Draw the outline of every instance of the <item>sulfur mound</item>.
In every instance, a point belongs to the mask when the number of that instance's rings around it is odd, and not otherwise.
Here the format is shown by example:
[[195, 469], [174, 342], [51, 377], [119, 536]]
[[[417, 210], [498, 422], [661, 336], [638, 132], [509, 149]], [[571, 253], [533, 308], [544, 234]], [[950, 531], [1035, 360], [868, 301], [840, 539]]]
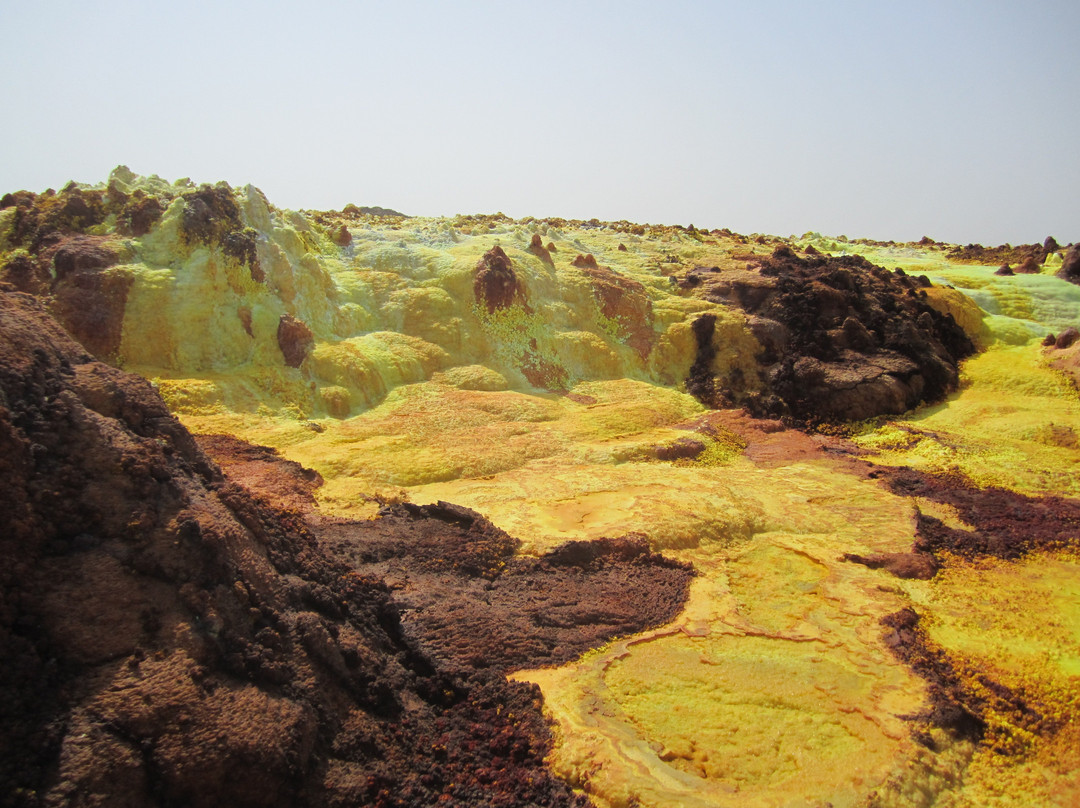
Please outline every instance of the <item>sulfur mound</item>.
[[95, 361], [27, 296], [3, 291], [0, 295], [0, 480], [6, 504], [0, 512], [0, 790], [4, 805], [29, 806], [69, 804], [233, 806], [344, 805], [427, 806], [441, 802], [475, 805], [569, 805], [583, 803], [543, 768], [550, 742], [535, 690], [480, 671], [452, 674], [417, 649], [404, 633], [386, 587], [326, 557], [298, 512], [277, 511], [225, 478], [168, 410], [149, 382]]

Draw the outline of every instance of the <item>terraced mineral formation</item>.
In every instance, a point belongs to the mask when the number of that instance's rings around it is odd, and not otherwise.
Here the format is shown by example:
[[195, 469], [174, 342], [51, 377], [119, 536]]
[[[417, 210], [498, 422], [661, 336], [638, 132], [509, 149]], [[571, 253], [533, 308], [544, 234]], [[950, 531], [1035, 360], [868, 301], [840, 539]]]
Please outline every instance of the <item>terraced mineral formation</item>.
[[[329, 645], [284, 632], [302, 668], [354, 634], [354, 610], [389, 609], [368, 662], [388, 674], [400, 711], [384, 716], [363, 702], [343, 719], [308, 723], [301, 770], [322, 772], [318, 793], [375, 802], [402, 782], [370, 762], [376, 755], [415, 769], [413, 802], [448, 794], [460, 804], [561, 804], [587, 799], [597, 806], [894, 806], [1071, 805], [1080, 800], [1080, 608], [1076, 583], [1080, 514], [1077, 371], [1080, 287], [1068, 281], [1076, 248], [1052, 241], [1016, 248], [850, 241], [812, 234], [784, 239], [681, 227], [479, 216], [419, 220], [381, 209], [302, 214], [275, 209], [258, 190], [164, 182], [117, 169], [106, 185], [0, 199], [0, 281], [37, 298], [93, 356], [150, 379], [168, 407], [232, 481], [207, 465], [207, 506], [246, 485], [263, 503], [229, 509], [274, 508], [298, 538], [274, 540], [266, 587], [314, 580], [331, 591], [271, 608], [313, 611]], [[528, 691], [505, 685], [505, 675], [539, 685], [555, 739], [550, 747]], [[183, 615], [195, 637], [214, 634], [198, 604]], [[168, 651], [179, 646], [156, 628], [139, 630]], [[533, 781], [514, 792], [503, 780], [527, 769]], [[298, 714], [323, 702], [299, 688]], [[290, 780], [284, 794], [307, 795], [310, 781]], [[334, 704], [348, 703], [350, 687], [333, 684]], [[84, 356], [68, 363], [116, 374]], [[436, 782], [432, 759], [454, 773]]]

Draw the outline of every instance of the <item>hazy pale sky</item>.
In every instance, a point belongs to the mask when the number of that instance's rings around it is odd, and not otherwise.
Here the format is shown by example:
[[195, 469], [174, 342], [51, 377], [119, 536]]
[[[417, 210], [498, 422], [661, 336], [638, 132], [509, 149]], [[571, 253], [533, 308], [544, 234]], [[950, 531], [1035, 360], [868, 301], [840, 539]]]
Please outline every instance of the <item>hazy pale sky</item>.
[[1076, 0], [848, 2], [561, 2], [300, 2], [0, 1], [0, 154], [0, 190], [60, 188], [70, 179], [100, 183], [118, 163], [145, 175], [258, 185], [279, 207], [337, 209], [350, 202], [427, 215], [502, 211], [512, 216], [618, 219], [787, 235], [809, 231], [902, 241], [927, 235], [952, 242], [1080, 241], [1080, 4]]

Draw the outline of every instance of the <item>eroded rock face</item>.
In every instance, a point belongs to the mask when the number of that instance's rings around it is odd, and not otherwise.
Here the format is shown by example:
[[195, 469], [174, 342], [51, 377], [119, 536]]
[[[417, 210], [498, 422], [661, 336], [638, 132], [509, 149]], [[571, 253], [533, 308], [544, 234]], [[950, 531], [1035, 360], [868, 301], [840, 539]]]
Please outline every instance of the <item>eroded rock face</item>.
[[497, 310], [507, 308], [516, 303], [528, 307], [526, 289], [513, 268], [512, 263], [501, 247], [495, 246], [486, 252], [477, 265], [474, 277], [474, 295], [477, 303], [485, 306], [490, 315]]
[[608, 268], [598, 266], [594, 263], [580, 267], [591, 284], [593, 294], [602, 315], [614, 324], [617, 337], [636, 352], [644, 360], [648, 358], [655, 341], [652, 305], [643, 285]]
[[[477, 670], [452, 674], [421, 653], [402, 631], [386, 586], [327, 558], [299, 515], [277, 510], [226, 478], [171, 415], [150, 383], [95, 361], [27, 296], [0, 292], [0, 477], [5, 503], [0, 515], [0, 783], [5, 804], [25, 806], [72, 804], [238, 806], [345, 805], [583, 805], [542, 763], [550, 742], [535, 689]], [[257, 450], [251, 462], [268, 462]]]
[[40, 262], [26, 254], [16, 254], [7, 261], [0, 269], [0, 282], [8, 283], [17, 291], [37, 296], [42, 296], [48, 294], [52, 280], [48, 270], [42, 267]]
[[130, 272], [114, 268], [118, 261], [117, 253], [105, 237], [80, 235], [64, 239], [42, 252], [42, 260], [52, 259], [55, 279], [52, 285], [52, 312], [70, 333], [96, 357], [106, 361], [115, 361], [121, 344], [124, 313], [128, 295], [134, 279]]
[[[750, 326], [764, 349], [759, 359], [767, 393], [745, 396], [738, 390], [711, 391], [712, 396], [744, 404], [758, 415], [789, 416], [801, 422], [860, 420], [877, 415], [902, 413], [923, 401], [937, 401], [957, 385], [959, 360], [975, 351], [973, 344], [951, 316], [941, 314], [927, 302], [924, 290], [930, 281], [884, 270], [857, 256], [800, 258], [783, 246], [761, 264], [759, 277], [733, 278], [694, 271], [695, 293], [715, 301], [736, 305], [752, 316]], [[699, 357], [687, 388], [709, 392], [709, 380], [702, 375], [708, 366], [701, 354], [706, 324], [698, 330]]]

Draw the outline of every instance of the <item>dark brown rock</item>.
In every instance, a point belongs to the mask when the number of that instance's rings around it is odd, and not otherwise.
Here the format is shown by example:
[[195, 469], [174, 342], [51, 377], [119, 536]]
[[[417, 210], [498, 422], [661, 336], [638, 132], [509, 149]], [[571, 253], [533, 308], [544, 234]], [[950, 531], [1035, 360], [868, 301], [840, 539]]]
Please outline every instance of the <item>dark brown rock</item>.
[[106, 361], [115, 361], [121, 346], [123, 321], [127, 297], [134, 280], [131, 271], [115, 266], [118, 261], [118, 247], [103, 236], [76, 235], [68, 237], [61, 237], [42, 250], [39, 260], [52, 262], [55, 278], [52, 287], [51, 311], [64, 327], [96, 357]]
[[20, 206], [27, 208], [33, 205], [37, 197], [36, 193], [24, 190], [14, 192], [6, 193], [0, 198], [0, 210]]
[[315, 471], [280, 456], [276, 449], [252, 444], [226, 434], [201, 434], [194, 437], [201, 449], [217, 463], [230, 480], [242, 486], [258, 498], [276, 510], [307, 514], [312, 514], [316, 507], [315, 492], [323, 483], [322, 477]]
[[1064, 349], [1069, 347], [1076, 343], [1080, 338], [1080, 332], [1074, 327], [1069, 327], [1060, 333], [1053, 344], [1056, 349]]
[[136, 190], [129, 199], [125, 201], [122, 209], [117, 217], [117, 229], [121, 234], [139, 237], [147, 234], [160, 219], [166, 209], [166, 205], [164, 201], [154, 196], [147, 196], [141, 190]]
[[28, 254], [15, 254], [0, 269], [0, 281], [11, 285], [15, 290], [37, 296], [48, 294], [52, 283], [51, 275], [38, 260]]
[[243, 225], [240, 209], [235, 200], [231, 189], [223, 183], [214, 186], [202, 185], [199, 189], [183, 194], [184, 208], [181, 220], [181, 230], [188, 241], [210, 245], [219, 244], [227, 234], [243, 231]]
[[1065, 255], [1061, 269], [1056, 273], [1057, 277], [1064, 279], [1073, 283], [1080, 284], [1080, 244], [1073, 244], [1069, 248]]
[[946, 253], [949, 258], [958, 262], [990, 265], [1007, 263], [1012, 264], [1022, 264], [1029, 257], [1033, 258], [1036, 263], [1041, 263], [1045, 258], [1046, 254], [1044, 245], [1032, 243], [1014, 246], [1007, 244], [989, 248], [979, 244], [972, 244], [950, 247]]
[[543, 356], [539, 349], [535, 339], [531, 339], [530, 343], [518, 360], [518, 367], [529, 383], [535, 388], [556, 392], [567, 392], [569, 375], [565, 368]]
[[300, 367], [314, 345], [314, 335], [306, 324], [289, 314], [284, 314], [280, 317], [277, 332], [277, 341], [287, 366], [296, 368]]
[[571, 261], [572, 266], [579, 268], [597, 268], [598, 264], [594, 256], [590, 253], [585, 255], [579, 254]]
[[422, 507], [410, 505], [390, 507], [374, 522], [327, 524], [319, 533], [328, 549], [363, 574], [385, 576], [404, 610], [405, 630], [435, 657], [469, 667], [508, 672], [516, 669], [561, 664], [613, 638], [671, 621], [684, 604], [692, 572], [689, 567], [651, 553], [643, 536], [569, 543], [536, 560], [512, 555], [518, 542], [474, 512], [442, 502]]
[[749, 322], [762, 347], [760, 384], [747, 384], [745, 379], [709, 380], [699, 337], [699, 354], [686, 387], [708, 405], [730, 402], [747, 406], [758, 416], [789, 417], [804, 423], [836, 422], [904, 412], [924, 401], [937, 401], [957, 385], [959, 360], [973, 352], [974, 346], [951, 316], [939, 313], [925, 300], [924, 281], [899, 271], [889, 272], [857, 256], [799, 258], [787, 245], [777, 245], [771, 257], [762, 260], [760, 274], [733, 278], [730, 274], [695, 271], [687, 276], [698, 279], [692, 293], [713, 301], [736, 305], [752, 316]]
[[26, 247], [31, 253], [37, 254], [51, 238], [61, 238], [103, 223], [107, 214], [101, 193], [83, 190], [70, 183], [60, 194], [50, 190], [39, 195], [23, 191], [8, 196], [9, 207], [16, 207], [15, 214], [11, 221], [9, 236], [13, 245]]
[[915, 739], [934, 749], [934, 741], [927, 730], [932, 727], [944, 729], [955, 737], [985, 742], [1001, 755], [1017, 754], [1023, 751], [1023, 743], [1015, 736], [1014, 727], [1037, 736], [1051, 736], [1059, 727], [1059, 723], [1038, 705], [1037, 701], [1022, 689], [1007, 687], [984, 672], [972, 669], [932, 640], [920, 625], [920, 616], [912, 609], [907, 608], [882, 618], [885, 644], [896, 657], [927, 682], [929, 705], [926, 710], [911, 718], [918, 722], [912, 732]]
[[1015, 274], [1012, 268], [1006, 263], [1001, 265], [995, 272], [995, 275], [1002, 276], [1012, 276]]
[[117, 254], [109, 245], [108, 240], [102, 237], [80, 236], [65, 241], [53, 251], [53, 263], [56, 279], [62, 281], [77, 273], [91, 272], [107, 268], [117, 263]]
[[698, 317], [691, 325], [697, 348], [695, 358], [686, 381], [686, 387], [688, 392], [707, 406], [718, 408], [727, 403], [718, 389], [712, 370], [712, 364], [718, 351], [713, 341], [717, 315], [708, 313]]
[[1028, 255], [1023, 260], [1015, 269], [1015, 273], [1028, 274], [1035, 274], [1040, 272], [1040, 267], [1039, 262], [1034, 255]]
[[333, 242], [340, 247], [346, 247], [352, 243], [352, 237], [351, 233], [345, 224], [341, 224], [340, 227], [335, 230], [332, 237]]
[[892, 468], [877, 470], [893, 492], [899, 495], [923, 498], [950, 505], [969, 529], [961, 530], [947, 526], [936, 518], [920, 513], [916, 524], [920, 543], [916, 550], [945, 551], [968, 557], [986, 555], [1009, 559], [1017, 558], [1032, 550], [1051, 550], [1080, 546], [1080, 501], [1054, 496], [1032, 497], [997, 487], [979, 488], [960, 476], [936, 476], [908, 468]]
[[477, 265], [474, 276], [474, 296], [477, 302], [485, 306], [490, 315], [500, 309], [507, 308], [516, 303], [528, 308], [527, 294], [523, 283], [518, 277], [509, 258], [500, 246], [495, 246], [485, 253]]
[[867, 555], [849, 554], [844, 554], [844, 560], [862, 564], [872, 569], [884, 569], [898, 578], [926, 580], [933, 578], [938, 570], [938, 563], [934, 556], [927, 552], [914, 551], [909, 553], [879, 553]]
[[549, 265], [553, 263], [549, 250], [545, 247], [539, 234], [533, 234], [528, 250]]
[[655, 452], [657, 459], [663, 461], [673, 461], [683, 459], [692, 459], [698, 457], [706, 448], [705, 444], [699, 440], [691, 438], [679, 438], [674, 442], [656, 447]]

